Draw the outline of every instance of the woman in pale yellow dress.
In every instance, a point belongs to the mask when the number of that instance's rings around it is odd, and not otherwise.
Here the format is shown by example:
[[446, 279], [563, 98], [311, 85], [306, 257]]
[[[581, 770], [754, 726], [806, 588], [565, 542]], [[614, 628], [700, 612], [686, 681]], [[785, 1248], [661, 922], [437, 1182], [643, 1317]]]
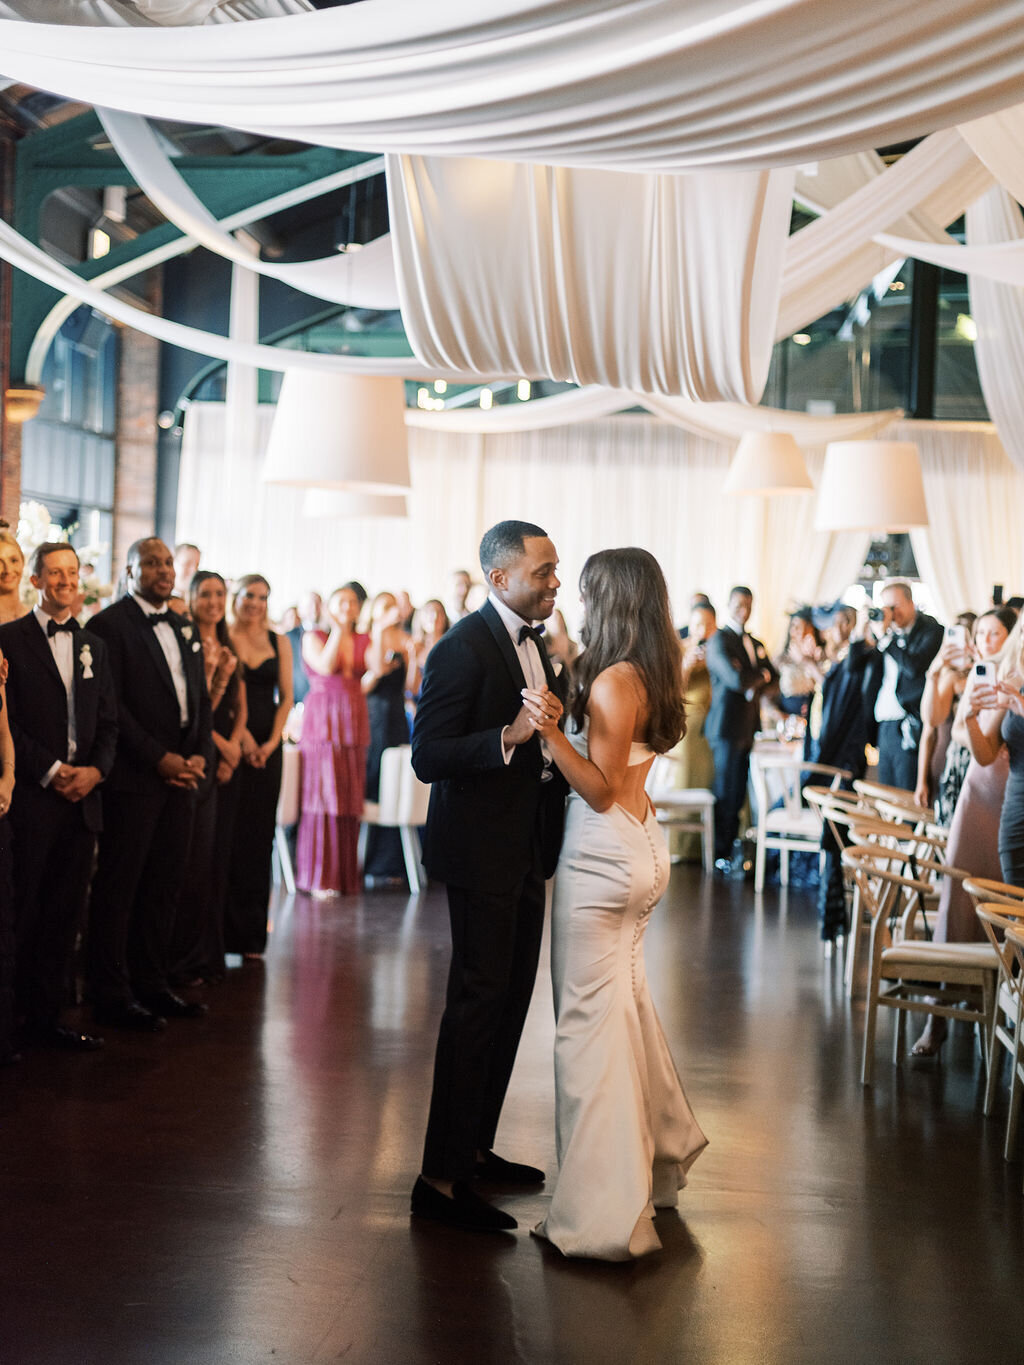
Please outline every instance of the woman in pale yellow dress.
[[[686, 734], [669, 755], [673, 762], [671, 772], [673, 786], [680, 789], [712, 788], [714, 772], [712, 753], [704, 732], [704, 722], [711, 705], [711, 680], [705, 660], [706, 643], [717, 631], [715, 608], [710, 605], [694, 607], [691, 613], [687, 638], [682, 641], [683, 649], [682, 659], [686, 716]], [[673, 862], [701, 862], [701, 834], [688, 832], [672, 832], [668, 838]]]

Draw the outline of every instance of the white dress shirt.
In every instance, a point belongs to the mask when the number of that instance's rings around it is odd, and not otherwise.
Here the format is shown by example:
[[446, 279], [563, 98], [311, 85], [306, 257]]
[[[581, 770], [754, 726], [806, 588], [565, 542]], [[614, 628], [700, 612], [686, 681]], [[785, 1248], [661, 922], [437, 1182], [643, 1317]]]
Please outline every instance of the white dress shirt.
[[179, 706], [181, 727], [185, 728], [189, 724], [187, 686], [176, 630], [169, 620], [169, 608], [158, 609], [135, 593], [131, 595], [147, 617], [156, 616], [165, 618], [158, 626], [151, 627], [168, 664]]
[[[52, 618], [37, 605], [32, 612], [43, 631], [65, 689], [67, 700], [67, 755], [65, 759], [56, 761], [40, 780], [41, 786], [48, 787], [63, 762], [74, 763], [76, 752], [76, 725], [74, 699], [74, 632], [62, 631], [50, 636], [48, 632], [48, 624]], [[63, 619], [70, 620], [70, 611]]]
[[898, 628], [893, 628], [891, 641], [884, 649], [883, 679], [875, 703], [874, 718], [876, 722], [901, 721], [907, 714], [898, 701], [896, 691], [899, 673], [899, 667], [897, 650], [902, 647], [902, 638], [905, 633]]
[[[547, 679], [540, 656], [538, 642], [530, 636], [520, 642], [519, 635], [523, 626], [535, 624], [523, 619], [492, 594], [487, 597], [507, 629], [518, 657], [528, 686], [535, 691], [547, 687]], [[509, 765], [516, 746], [507, 744], [505, 738], [508, 727], [502, 729], [502, 750], [505, 763]], [[545, 767], [550, 766], [551, 758], [548, 746], [542, 739], [541, 746]]]
[[[752, 638], [746, 631], [744, 625], [730, 618], [725, 621], [725, 628], [729, 629], [739, 636], [742, 642], [750, 663], [755, 668], [760, 668]], [[755, 691], [752, 687], [744, 691], [744, 698], [749, 701], [755, 697]]]

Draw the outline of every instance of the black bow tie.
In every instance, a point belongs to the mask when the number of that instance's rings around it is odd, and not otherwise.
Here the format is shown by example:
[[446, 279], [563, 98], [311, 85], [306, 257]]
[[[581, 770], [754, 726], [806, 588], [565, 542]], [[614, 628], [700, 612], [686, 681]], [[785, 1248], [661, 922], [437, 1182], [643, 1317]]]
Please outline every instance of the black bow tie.
[[60, 624], [51, 618], [47, 623], [47, 634], [50, 639], [60, 632], [67, 632], [72, 633], [79, 628], [78, 623], [73, 617]]
[[532, 638], [539, 647], [545, 628], [543, 624], [532, 626], [524, 624], [519, 631], [518, 640], [520, 645], [528, 638]]
[[169, 610], [161, 613], [147, 613], [147, 622], [154, 628], [159, 625], [165, 623], [170, 623], [171, 614]]

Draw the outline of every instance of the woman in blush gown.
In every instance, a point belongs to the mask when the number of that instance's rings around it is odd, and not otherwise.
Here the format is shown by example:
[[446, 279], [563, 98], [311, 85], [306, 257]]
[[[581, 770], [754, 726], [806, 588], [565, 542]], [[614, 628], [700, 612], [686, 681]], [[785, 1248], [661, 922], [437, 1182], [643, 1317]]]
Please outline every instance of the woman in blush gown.
[[657, 1016], [644, 974], [643, 939], [651, 911], [666, 889], [669, 853], [643, 785], [655, 754], [669, 751], [685, 729], [680, 657], [664, 579], [656, 560], [641, 548], [602, 551], [586, 561], [580, 581], [586, 617], [569, 710], [568, 736], [557, 727], [562, 707], [549, 691], [523, 691], [532, 721], [571, 787], [563, 846], [555, 878], [552, 918], [552, 970], [556, 1015], [556, 1128], [559, 1174], [547, 1217], [536, 1230], [568, 1256], [627, 1262], [661, 1247], [654, 1223], [655, 1209], [675, 1207], [686, 1173], [707, 1142], [690, 1109]]
[[303, 659], [310, 677], [310, 689], [305, 701], [300, 745], [302, 760], [302, 802], [297, 844], [297, 885], [317, 896], [350, 895], [360, 890], [357, 847], [364, 802], [369, 726], [367, 707], [360, 681], [365, 670], [369, 637], [355, 632], [362, 602], [354, 584], [347, 584], [333, 593], [328, 604], [330, 631], [310, 630], [303, 638]]

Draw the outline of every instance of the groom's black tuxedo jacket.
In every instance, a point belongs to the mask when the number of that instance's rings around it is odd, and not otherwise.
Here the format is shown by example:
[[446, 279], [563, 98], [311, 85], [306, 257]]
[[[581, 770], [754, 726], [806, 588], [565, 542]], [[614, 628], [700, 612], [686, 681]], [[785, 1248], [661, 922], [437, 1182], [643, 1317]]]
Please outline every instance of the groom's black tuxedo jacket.
[[[706, 647], [706, 660], [712, 687], [711, 705], [703, 729], [709, 742], [726, 741], [741, 748], [751, 748], [758, 726], [761, 692], [765, 689], [761, 670], [766, 669], [777, 679], [778, 674], [770, 660], [761, 641], [751, 636], [757, 666], [751, 663], [741, 636], [731, 628], [721, 627], [709, 640]], [[755, 694], [749, 699], [745, 694], [752, 689]]]
[[[6, 690], [11, 730], [14, 742], [19, 787], [37, 786], [56, 761], [67, 762], [68, 730], [67, 694], [47, 638], [33, 612], [0, 628], [0, 650], [10, 664]], [[75, 766], [95, 766], [106, 780], [113, 766], [117, 741], [117, 705], [107, 652], [102, 640], [89, 630], [79, 629], [73, 633], [74, 700], [76, 736]], [[86, 828], [96, 833], [102, 829], [101, 789], [97, 786], [79, 805]], [[18, 794], [16, 789], [11, 811], [17, 806]]]
[[214, 759], [211, 711], [198, 628], [169, 611], [166, 617], [175, 633], [181, 655], [187, 687], [188, 725], [183, 729], [171, 672], [155, 631], [135, 599], [127, 595], [92, 618], [91, 628], [107, 645], [118, 704], [119, 733], [116, 758], [107, 787], [123, 791], [154, 792], [164, 790], [165, 784], [156, 767], [165, 753], [172, 752], [188, 757], [202, 755], [210, 772]]
[[[540, 836], [544, 876], [553, 875], [561, 843], [567, 783], [552, 765], [552, 780], [542, 781], [543, 761], [538, 737], [516, 748], [508, 765], [503, 760], [500, 730], [514, 721], [522, 705], [521, 689], [526, 685], [519, 658], [503, 621], [489, 602], [461, 620], [440, 639], [428, 656], [412, 737], [412, 762], [419, 779], [432, 784], [424, 851], [425, 866], [434, 878], [468, 890], [504, 892], [513, 889], [532, 866], [535, 832]], [[568, 682], [564, 671], [556, 679], [540, 647], [549, 686], [565, 702]]]

